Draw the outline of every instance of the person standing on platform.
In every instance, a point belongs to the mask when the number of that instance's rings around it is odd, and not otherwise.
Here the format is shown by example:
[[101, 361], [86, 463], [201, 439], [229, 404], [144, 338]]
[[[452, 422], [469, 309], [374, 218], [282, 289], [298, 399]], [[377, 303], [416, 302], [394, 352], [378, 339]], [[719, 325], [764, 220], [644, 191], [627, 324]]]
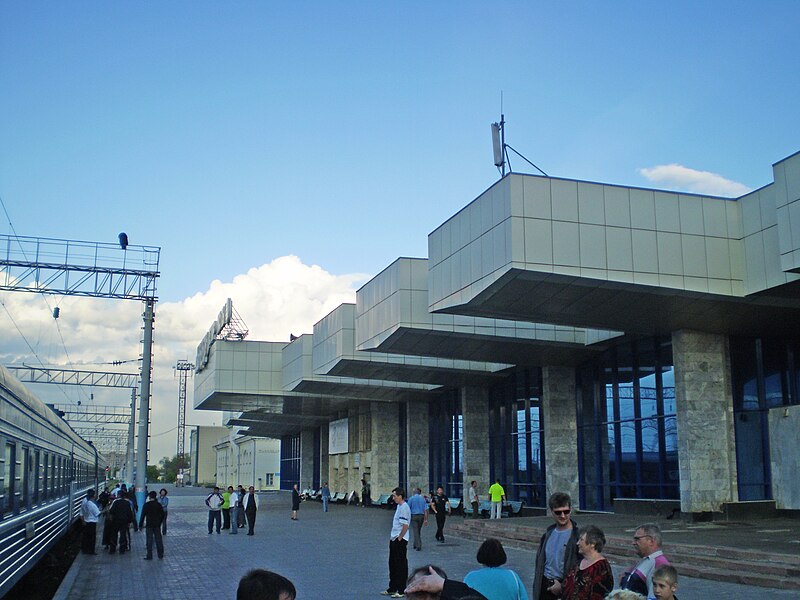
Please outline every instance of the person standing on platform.
[[469, 486], [468, 493], [469, 501], [471, 505], [473, 511], [472, 516], [473, 519], [477, 519], [479, 515], [479, 500], [477, 490], [477, 483], [474, 479]]
[[637, 592], [650, 598], [654, 597], [652, 577], [654, 570], [662, 566], [669, 565], [669, 561], [662, 551], [662, 536], [659, 526], [654, 523], [648, 523], [637, 527], [633, 537], [633, 544], [635, 552], [641, 559], [631, 570], [624, 573], [621, 579], [621, 588]]
[[364, 476], [361, 480], [362, 487], [361, 496], [362, 506], [367, 507], [371, 506], [371, 486]]
[[258, 509], [256, 495], [253, 486], [250, 486], [244, 498], [243, 506], [248, 526], [248, 530], [247, 535], [254, 536], [254, 528]]
[[298, 484], [294, 484], [292, 491], [292, 505], [291, 520], [298, 520], [297, 513], [300, 507], [301, 498], [298, 487]]
[[397, 598], [402, 598], [408, 576], [407, 548], [409, 537], [409, 527], [411, 519], [410, 509], [405, 499], [406, 494], [403, 488], [397, 487], [392, 492], [392, 498], [396, 505], [390, 534], [389, 551], [389, 587], [380, 594]]
[[244, 528], [246, 523], [244, 508], [244, 499], [246, 495], [246, 492], [243, 486], [239, 483], [237, 492], [239, 497], [240, 507], [238, 518], [238, 528]]
[[491, 502], [491, 508], [490, 519], [501, 519], [502, 504], [506, 499], [506, 497], [504, 489], [500, 483], [499, 477], [489, 489], [489, 498]]
[[427, 500], [422, 496], [422, 489], [418, 487], [414, 489], [414, 494], [409, 498], [408, 503], [411, 515], [411, 537], [414, 550], [419, 551], [422, 549], [422, 544], [421, 535], [422, 527], [428, 524], [428, 515], [429, 513]]
[[580, 532], [577, 523], [571, 519], [571, 498], [567, 493], [557, 492], [551, 495], [548, 501], [548, 507], [555, 522], [547, 529], [540, 542], [536, 557], [533, 587], [532, 600], [554, 600], [560, 597], [563, 591], [562, 584], [565, 578], [575, 567], [579, 560], [577, 543], [580, 536]]
[[222, 492], [223, 502], [221, 506], [222, 516], [223, 522], [222, 526], [222, 530], [229, 530], [231, 526], [231, 508], [230, 499], [231, 493], [233, 489], [231, 485], [227, 489]]
[[128, 526], [134, 519], [134, 515], [130, 503], [126, 497], [124, 492], [120, 491], [111, 505], [109, 509], [111, 528], [109, 540], [109, 554], [115, 554], [119, 544], [120, 554], [124, 554], [129, 547]]
[[323, 482], [321, 490], [321, 497], [323, 509], [323, 512], [328, 512], [328, 506], [331, 496], [330, 490], [327, 482]]
[[231, 524], [229, 534], [238, 534], [239, 513], [241, 512], [241, 500], [238, 492], [231, 486], [229, 486], [230, 496]]
[[164, 512], [162, 526], [162, 535], [166, 535], [167, 531], [167, 523], [168, 511], [169, 499], [167, 496], [168, 493], [166, 489], [162, 488], [159, 493], [158, 501], [162, 508]]
[[208, 517], [208, 534], [212, 534], [215, 526], [217, 534], [220, 534], [221, 524], [221, 507], [224, 501], [222, 495], [220, 494], [219, 487], [215, 486], [212, 493], [211, 493], [205, 498], [205, 503], [209, 510]]
[[100, 513], [100, 509], [94, 501], [95, 490], [89, 489], [81, 505], [81, 516], [83, 524], [81, 551], [84, 554], [95, 555], [96, 537], [96, 533], [97, 525]]
[[147, 553], [143, 560], [152, 560], [153, 543], [155, 542], [158, 558], [163, 560], [164, 554], [164, 549], [161, 528], [164, 518], [164, 512], [155, 491], [151, 491], [148, 495], [148, 499], [143, 507], [139, 523], [139, 529], [145, 526], [146, 534], [146, 549]]
[[437, 489], [436, 494], [431, 501], [431, 507], [435, 515], [437, 525], [436, 538], [440, 543], [444, 543], [445, 540], [443, 532], [447, 515], [451, 513], [451, 506], [448, 498], [444, 493], [443, 487], [439, 486]]

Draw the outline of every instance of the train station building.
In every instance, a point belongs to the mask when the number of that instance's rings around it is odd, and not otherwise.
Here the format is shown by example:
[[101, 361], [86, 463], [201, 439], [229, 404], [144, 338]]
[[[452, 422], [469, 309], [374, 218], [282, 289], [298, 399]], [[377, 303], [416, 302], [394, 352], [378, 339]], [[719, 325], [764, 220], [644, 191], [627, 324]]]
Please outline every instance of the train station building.
[[773, 164], [774, 182], [738, 198], [724, 198], [512, 173], [502, 178], [428, 235], [428, 258], [399, 258], [357, 291], [355, 304], [343, 304], [314, 325], [313, 332], [288, 342], [217, 339], [205, 345], [195, 381], [195, 408], [226, 411], [225, 422], [243, 435], [280, 438], [280, 487], [317, 488], [326, 480], [333, 491], [359, 491], [362, 476], [371, 482], [373, 499], [398, 485], [430, 489], [442, 484], [450, 497], [460, 497], [474, 479], [484, 495], [491, 481], [500, 478], [510, 498], [541, 508], [552, 491], [569, 491], [582, 510], [619, 511], [645, 506], [676, 506], [685, 514], [732, 513], [745, 502], [766, 502], [781, 510], [800, 511], [800, 338], [800, 152]]

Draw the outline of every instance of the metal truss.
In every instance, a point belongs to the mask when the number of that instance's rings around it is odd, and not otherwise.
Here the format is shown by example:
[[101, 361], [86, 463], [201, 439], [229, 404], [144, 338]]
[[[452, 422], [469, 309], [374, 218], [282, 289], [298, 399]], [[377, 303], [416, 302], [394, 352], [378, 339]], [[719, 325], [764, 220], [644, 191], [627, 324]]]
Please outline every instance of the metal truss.
[[[62, 404], [53, 404], [54, 408], [63, 413], [65, 419], [71, 423], [93, 423], [120, 424], [129, 425], [131, 417], [131, 411], [129, 407], [104, 405], [84, 406], [75, 407], [74, 405]], [[125, 433], [127, 437], [127, 431]]]
[[0, 235], [0, 291], [23, 291], [52, 294], [127, 299], [156, 300], [156, 283], [159, 273], [160, 247], [127, 245], [124, 249], [118, 244], [5, 235]]
[[72, 385], [82, 385], [118, 388], [137, 388], [140, 374], [75, 370], [44, 367], [36, 367], [24, 365], [7, 365], [6, 368], [11, 371], [21, 382], [36, 383], [50, 383]]

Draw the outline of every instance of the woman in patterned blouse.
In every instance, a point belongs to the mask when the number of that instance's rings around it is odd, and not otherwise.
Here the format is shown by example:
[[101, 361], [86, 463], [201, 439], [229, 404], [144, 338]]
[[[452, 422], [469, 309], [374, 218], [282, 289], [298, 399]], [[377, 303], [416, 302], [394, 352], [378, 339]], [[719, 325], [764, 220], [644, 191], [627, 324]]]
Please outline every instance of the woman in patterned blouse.
[[603, 600], [607, 594], [612, 591], [614, 582], [612, 570], [608, 561], [601, 553], [606, 541], [602, 530], [592, 525], [582, 531], [577, 543], [579, 552], [584, 557], [575, 568], [565, 577], [563, 597], [564, 600]]

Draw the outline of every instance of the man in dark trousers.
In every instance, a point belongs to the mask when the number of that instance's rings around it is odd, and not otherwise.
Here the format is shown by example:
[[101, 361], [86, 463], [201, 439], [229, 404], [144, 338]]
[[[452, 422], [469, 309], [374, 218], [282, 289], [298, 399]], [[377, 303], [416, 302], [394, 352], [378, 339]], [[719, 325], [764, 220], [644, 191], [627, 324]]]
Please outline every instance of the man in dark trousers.
[[147, 553], [144, 560], [152, 560], [152, 556], [153, 542], [155, 541], [158, 557], [159, 559], [163, 559], [164, 555], [163, 538], [162, 539], [161, 527], [164, 517], [164, 510], [157, 498], [157, 493], [151, 490], [148, 495], [148, 499], [143, 507], [139, 523], [139, 529], [146, 527], [146, 547]]
[[248, 526], [248, 531], [247, 535], [254, 535], [254, 528], [256, 520], [257, 510], [257, 502], [254, 487], [250, 486], [244, 498], [243, 506]]
[[120, 554], [124, 554], [129, 547], [128, 528], [129, 524], [134, 521], [134, 517], [130, 502], [127, 499], [124, 492], [119, 492], [109, 508], [109, 512], [111, 528], [109, 542], [109, 553], [114, 555], [119, 544]]

